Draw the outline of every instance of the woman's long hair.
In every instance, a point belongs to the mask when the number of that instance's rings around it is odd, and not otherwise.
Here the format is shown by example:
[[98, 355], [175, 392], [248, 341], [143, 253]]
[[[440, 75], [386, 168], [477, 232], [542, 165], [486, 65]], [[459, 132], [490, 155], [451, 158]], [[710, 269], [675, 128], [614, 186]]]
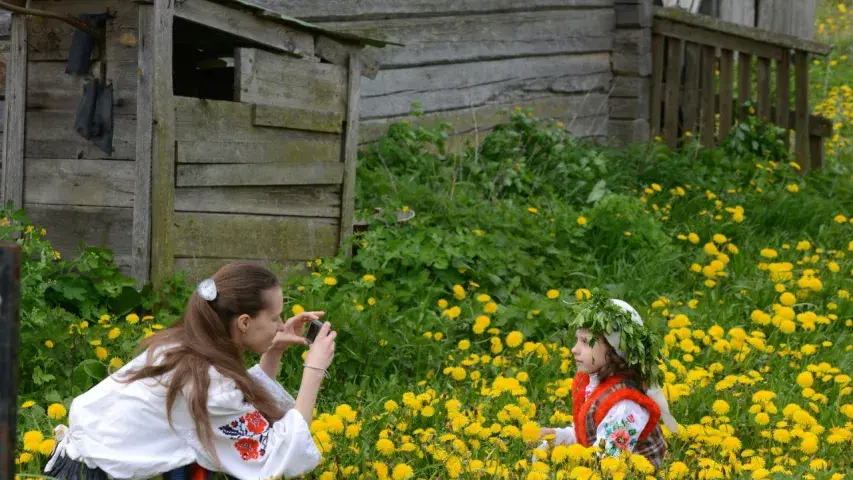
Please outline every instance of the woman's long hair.
[[[255, 316], [268, 305], [264, 305], [264, 292], [281, 285], [272, 271], [254, 264], [234, 262], [223, 267], [213, 276], [218, 296], [212, 301], [203, 300], [196, 289], [191, 296], [182, 320], [174, 326], [150, 337], [140, 345], [139, 350], [149, 350], [145, 366], [129, 373], [128, 377], [121, 380], [126, 383], [149, 378], [160, 380], [163, 375], [171, 374], [167, 387], [167, 420], [172, 426], [172, 410], [177, 396], [185, 393], [189, 411], [194, 421], [196, 433], [202, 445], [214, 459], [218, 461], [213, 445], [213, 432], [207, 407], [210, 379], [209, 370], [212, 366], [222, 375], [235, 381], [245, 400], [271, 421], [278, 421], [284, 414], [270, 395], [249, 376], [244, 365], [240, 349], [231, 337], [232, 322], [242, 314]], [[162, 350], [162, 361], [155, 366], [154, 354], [158, 350]]]

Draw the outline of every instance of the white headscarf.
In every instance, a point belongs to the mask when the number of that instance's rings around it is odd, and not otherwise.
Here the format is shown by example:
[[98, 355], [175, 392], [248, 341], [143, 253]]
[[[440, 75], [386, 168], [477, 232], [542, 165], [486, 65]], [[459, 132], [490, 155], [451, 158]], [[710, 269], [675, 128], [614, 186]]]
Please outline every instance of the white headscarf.
[[[668, 403], [662, 390], [660, 385], [649, 385], [645, 393], [650, 398], [659, 406], [661, 413], [661, 419], [670, 431], [677, 432], [677, 422], [669, 410]], [[621, 335], [619, 330], [605, 334], [606, 339], [613, 348], [616, 354], [625, 359], [626, 354], [621, 348]], [[612, 298], [611, 302], [630, 314], [633, 321], [639, 325], [643, 325], [643, 320], [637, 311], [629, 304], [622, 300]]]

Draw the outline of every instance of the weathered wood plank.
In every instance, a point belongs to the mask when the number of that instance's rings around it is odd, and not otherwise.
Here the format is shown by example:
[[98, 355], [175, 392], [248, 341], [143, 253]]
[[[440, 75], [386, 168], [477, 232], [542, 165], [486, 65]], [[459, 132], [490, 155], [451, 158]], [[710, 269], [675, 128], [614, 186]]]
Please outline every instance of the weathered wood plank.
[[[137, 55], [135, 42], [138, 26], [137, 7], [135, 3], [118, 0], [76, 0], [72, 2], [58, 2], [47, 0], [41, 0], [30, 3], [32, 8], [76, 15], [84, 13], [104, 12], [108, 8], [117, 15], [107, 23], [106, 34], [106, 56], [108, 63], [115, 62], [135, 61]], [[75, 28], [58, 20], [39, 17], [29, 17], [28, 21], [30, 36], [28, 44], [30, 61], [67, 61]], [[97, 59], [101, 56], [96, 47], [93, 51], [92, 59]]]
[[136, 103], [137, 115], [137, 140], [136, 145], [134, 194], [133, 198], [132, 275], [137, 281], [137, 287], [150, 283], [151, 261], [152, 207], [151, 199], [153, 154], [152, 150], [154, 133], [153, 110], [154, 51], [153, 47], [154, 23], [154, 14], [152, 5], [139, 4], [139, 38], [138, 45]]
[[[722, 48], [730, 48], [740, 51], [746, 51], [754, 55], [778, 58], [771, 55], [764, 55], [760, 52], [750, 51], [752, 47], [745, 46], [759, 44], [774, 45], [785, 50], [795, 49], [822, 55], [828, 55], [832, 49], [829, 45], [788, 35], [781, 34], [758, 28], [753, 28], [754, 23], [747, 23], [747, 27], [730, 21], [722, 20], [705, 15], [696, 15], [674, 8], [656, 8], [654, 13], [655, 17], [655, 27], [664, 22], [674, 22], [679, 23], [692, 30], [700, 29], [709, 32], [716, 32], [717, 36], [728, 37], [733, 41], [745, 45], [741, 48], [731, 48], [728, 43], [717, 45]], [[740, 2], [743, 0], [726, 0], [729, 1]], [[700, 43], [705, 43], [696, 39], [691, 39]]]
[[344, 165], [339, 163], [282, 164], [271, 163], [259, 164], [181, 164], [177, 165], [176, 186], [182, 187], [203, 186], [261, 186], [284, 185], [333, 185], [342, 183]]
[[653, 2], [650, 0], [640, 0], [638, 1], [631, 1], [625, 2], [617, 1], [614, 7], [615, 11], [616, 28], [647, 28], [652, 25], [653, 15]]
[[579, 53], [609, 51], [613, 45], [612, 31], [614, 20], [613, 9], [581, 9], [428, 17], [332, 22], [320, 24], [325, 28], [404, 44], [404, 47], [390, 45], [383, 48], [370, 50], [384, 69], [438, 63], [477, 61], [513, 57], [566, 53]]
[[235, 36], [241, 38], [262, 44], [267, 47], [302, 56], [312, 56], [314, 52], [314, 39], [310, 33], [289, 27], [225, 5], [205, 0], [186, 0], [176, 3], [175, 10], [176, 17], [219, 30]]
[[696, 132], [698, 122], [700, 101], [699, 102], [700, 88], [701, 45], [692, 42], [688, 42], [685, 46], [685, 70], [684, 93], [683, 109], [684, 121], [684, 131]]
[[296, 261], [286, 261], [271, 259], [256, 259], [250, 260], [239, 258], [202, 258], [178, 257], [174, 259], [174, 268], [176, 272], [182, 271], [187, 273], [187, 277], [188, 281], [195, 283], [211, 276], [228, 263], [235, 262], [245, 262], [259, 264], [273, 271], [282, 280], [294, 272], [306, 269], [305, 264], [307, 259]]
[[[350, 54], [358, 53], [361, 64], [361, 75], [371, 79], [375, 77], [380, 68], [379, 61], [370, 53], [366, 51], [363, 46], [342, 43], [325, 36], [321, 35], [315, 39], [315, 56], [347, 69]], [[337, 31], [342, 31], [339, 29], [333, 29]]]
[[[53, 111], [75, 112], [82, 96], [83, 88], [88, 78], [80, 75], [69, 75], [65, 73], [66, 62], [29, 61], [28, 66], [27, 111], [34, 111], [48, 110]], [[107, 62], [107, 80], [113, 83], [114, 109], [114, 115], [131, 115], [136, 114], [137, 73], [137, 61], [123, 61]], [[99, 64], [95, 64], [92, 68], [94, 72], [99, 72]]]
[[306, 139], [282, 137], [275, 141], [236, 141], [232, 142], [204, 141], [181, 141], [177, 143], [177, 163], [221, 163], [225, 164], [246, 163], [298, 163], [308, 160], [326, 163], [340, 161], [341, 146], [340, 141], [324, 142], [320, 143], [310, 139]]
[[28, 42], [27, 21], [25, 16], [13, 14], [11, 26], [11, 46], [6, 63], [7, 69], [3, 125], [2, 176], [2, 200], [4, 205], [11, 201], [16, 208], [20, 208], [23, 204], [24, 172], [24, 158], [26, 135], [25, 124], [27, 119], [26, 110], [27, 68], [27, 46]]
[[154, 0], [152, 25], [153, 33], [153, 50], [152, 117], [153, 121], [152, 140], [151, 215], [151, 278], [155, 287], [159, 287], [166, 277], [171, 275], [174, 267], [175, 243], [173, 228], [174, 217], [175, 173], [176, 110], [173, 92], [173, 42], [174, 4], [172, 0]]
[[70, 158], [103, 159], [134, 159], [136, 151], [136, 115], [115, 115], [113, 121], [114, 132], [113, 139], [113, 152], [110, 156], [91, 142], [79, 135], [74, 128], [75, 113], [71, 112], [31, 111], [27, 113], [26, 124], [27, 133], [26, 140], [26, 157], [31, 158]]
[[692, 41], [704, 45], [711, 45], [716, 47], [768, 58], [779, 59], [782, 55], [783, 48], [770, 43], [766, 43], [746, 38], [742, 38], [719, 31], [700, 28], [662, 18], [656, 18], [653, 29], [655, 33], [688, 41]]
[[765, 122], [770, 120], [770, 113], [772, 105], [771, 100], [770, 78], [771, 76], [771, 59], [759, 58], [758, 61], [756, 77], [757, 89], [757, 113], [760, 120]]
[[810, 170], [815, 170], [823, 168], [824, 164], [824, 138], [819, 136], [812, 136], [809, 137], [810, 166]]
[[758, 5], [757, 26], [770, 31], [798, 37], [809, 40], [814, 40], [814, 28], [816, 12], [816, 0], [799, 0], [792, 2], [788, 0], [762, 0]]
[[702, 144], [707, 148], [713, 147], [715, 143], [716, 97], [716, 81], [715, 76], [716, 54], [716, 49], [711, 46], [702, 46], [701, 86], [701, 130]]
[[354, 2], [350, 0], [254, 0], [256, 4], [275, 11], [309, 21], [315, 22], [339, 19], [346, 20], [359, 17], [368, 18], [385, 18], [397, 16], [426, 17], [447, 14], [460, 14], [514, 11], [524, 11], [582, 7], [613, 7], [614, 0], [533, 0], [520, 3], [516, 0], [381, 0], [366, 2]]
[[[348, 238], [353, 232], [356, 165], [358, 150], [359, 110], [361, 73], [360, 72], [361, 64], [357, 54], [351, 54], [349, 60], [346, 127], [343, 154], [344, 166], [342, 184], [342, 191], [339, 245], [343, 247]], [[347, 254], [351, 256], [351, 249], [347, 249]]]
[[[183, 162], [235, 163], [240, 162], [288, 161], [305, 162], [299, 155], [321, 155], [311, 159], [319, 161], [340, 161], [340, 134], [253, 126], [255, 108], [251, 105], [234, 102], [207, 100], [184, 97], [175, 97], [176, 135]], [[260, 156], [256, 160], [251, 156]]]
[[809, 160], [809, 102], [808, 61], [808, 53], [803, 51], [796, 51], [795, 56], [795, 110], [796, 114], [795, 133], [795, 146], [796, 158], [803, 171], [809, 171], [811, 164]]
[[340, 218], [341, 212], [341, 188], [337, 185], [313, 185], [307, 186], [233, 187], [196, 187], [176, 188], [175, 199], [175, 211], [219, 213], [237, 213], [288, 216]]
[[[787, 131], [790, 124], [788, 120], [790, 109], [790, 55], [784, 55], [782, 59], [776, 61], [776, 108], [775, 123]], [[783, 140], [786, 146], [790, 144], [789, 135], [784, 135]]]
[[[312, 259], [321, 256], [334, 255], [338, 248], [339, 225], [337, 220], [324, 218], [283, 217], [239, 214], [220, 214], [176, 212], [174, 223], [175, 252], [177, 257], [207, 257], [263, 259], [298, 260]], [[247, 237], [247, 232], [251, 232], [251, 236]]]
[[719, 139], [722, 142], [728, 135], [734, 122], [732, 101], [734, 100], [734, 95], [733, 91], [734, 87], [734, 58], [732, 50], [722, 49], [720, 60], [720, 116]]
[[125, 274], [130, 274], [131, 262], [132, 207], [103, 207], [32, 204], [26, 203], [24, 207], [27, 215], [34, 224], [44, 227], [47, 231], [47, 238], [63, 257], [68, 258], [73, 257], [79, 250], [78, 245], [81, 241], [85, 245], [108, 249], [113, 252], [115, 262]]
[[664, 77], [664, 71], [665, 49], [666, 38], [662, 35], [657, 34], [653, 36], [652, 50], [651, 50], [653, 65], [651, 77], [650, 119], [650, 134], [653, 136], [659, 136], [662, 128]]
[[614, 34], [613, 58], [612, 61], [614, 72], [642, 76], [646, 76], [650, 74], [652, 69], [652, 60], [649, 55], [651, 47], [652, 37], [651, 30], [647, 28], [642, 28], [638, 29], [617, 29]]
[[129, 207], [133, 205], [135, 170], [133, 161], [58, 159], [45, 159], [27, 158], [25, 162], [24, 202], [29, 203], [39, 203], [44, 204]]
[[677, 146], [679, 127], [679, 112], [681, 104], [681, 76], [683, 52], [683, 41], [677, 38], [669, 38], [667, 41], [667, 60], [665, 96], [665, 108], [663, 134], [664, 141], [673, 149]]
[[577, 91], [577, 80], [585, 87], [591, 74], [610, 74], [610, 56], [607, 52], [598, 54], [564, 55], [479, 62], [462, 65], [441, 65], [380, 71], [375, 80], [362, 81], [362, 119], [406, 115], [410, 112], [412, 101], [421, 100], [425, 112], [463, 108], [480, 105], [506, 98], [514, 92], [539, 91]]
[[256, 49], [238, 48], [235, 52], [235, 63], [239, 63], [239, 68], [235, 68], [235, 100], [246, 103], [297, 108], [315, 111], [331, 112], [343, 114], [346, 100], [345, 96], [346, 70], [336, 65], [316, 63], [284, 56]]
[[610, 94], [614, 97], [640, 97], [644, 92], [647, 96], [650, 91], [651, 77], [645, 77], [621, 76], [615, 76]]
[[619, 119], [634, 119], [639, 118], [646, 119], [649, 111], [648, 96], [643, 97], [610, 97], [610, 118]]
[[738, 107], [736, 110], [738, 113], [738, 117], [741, 122], [745, 121], [749, 114], [748, 108], [744, 104], [751, 100], [752, 70], [752, 56], [747, 53], [740, 53], [738, 60]]
[[254, 105], [252, 124], [258, 126], [276, 127], [314, 131], [338, 133], [342, 131], [343, 116], [336, 112], [320, 112], [296, 108], [280, 107], [273, 107], [262, 105]]
[[[390, 124], [404, 120], [416, 125], [428, 127], [433, 126], [440, 122], [448, 122], [452, 128], [451, 135], [463, 135], [477, 131], [485, 133], [496, 125], [509, 122], [508, 110], [518, 105], [530, 108], [534, 115], [541, 118], [550, 118], [561, 121], [570, 132], [580, 137], [589, 136], [606, 135], [606, 129], [599, 131], [599, 127], [604, 128], [599, 117], [608, 117], [608, 96], [602, 93], [566, 95], [548, 93], [512, 101], [506, 101], [466, 108], [430, 113], [417, 117], [398, 117], [377, 119], [366, 121], [362, 120], [359, 132], [359, 141], [363, 143], [372, 141], [384, 135]], [[595, 128], [588, 127], [593, 123]]]

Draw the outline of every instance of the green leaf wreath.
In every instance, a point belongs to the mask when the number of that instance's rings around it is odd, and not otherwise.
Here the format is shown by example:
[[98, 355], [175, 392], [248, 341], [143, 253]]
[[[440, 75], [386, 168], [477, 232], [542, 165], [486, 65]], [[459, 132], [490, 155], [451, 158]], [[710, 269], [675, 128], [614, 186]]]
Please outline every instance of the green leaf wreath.
[[612, 302], [609, 296], [598, 290], [593, 290], [590, 297], [573, 305], [573, 315], [569, 315], [568, 329], [573, 330], [587, 328], [593, 337], [591, 347], [597, 338], [613, 331], [620, 330], [621, 346], [615, 346], [625, 353], [625, 360], [629, 367], [638, 371], [638, 380], [647, 386], [662, 385], [663, 379], [663, 374], [659, 367], [659, 362], [664, 361], [660, 349], [660, 339], [651, 329], [648, 325], [640, 325], [632, 319], [631, 314]]

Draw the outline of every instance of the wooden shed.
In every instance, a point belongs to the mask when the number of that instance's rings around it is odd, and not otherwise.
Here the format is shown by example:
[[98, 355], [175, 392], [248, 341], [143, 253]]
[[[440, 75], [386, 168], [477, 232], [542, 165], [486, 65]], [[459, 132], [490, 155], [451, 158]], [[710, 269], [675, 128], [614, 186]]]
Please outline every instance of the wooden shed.
[[[113, 250], [117, 264], [142, 283], [162, 278], [177, 270], [189, 270], [194, 278], [209, 274], [228, 260], [243, 259], [285, 267], [335, 253], [352, 229], [359, 94], [361, 75], [375, 76], [377, 63], [362, 51], [365, 45], [380, 47], [386, 43], [354, 35], [338, 33], [237, 0], [161, 0], [132, 2], [124, 0], [37, 0], [12, 10], [3, 120], [2, 199], [23, 207], [32, 220], [46, 227], [49, 238], [63, 255], [73, 254], [80, 242]], [[92, 115], [83, 90], [100, 84], [96, 99], [107, 98], [105, 85], [111, 86], [112, 101], [100, 102]], [[84, 72], [68, 74], [86, 39], [93, 40]], [[87, 22], [89, 36], [71, 24], [83, 14], [103, 14], [102, 23]], [[94, 132], [111, 137], [111, 148], [83, 135], [87, 118]]]

